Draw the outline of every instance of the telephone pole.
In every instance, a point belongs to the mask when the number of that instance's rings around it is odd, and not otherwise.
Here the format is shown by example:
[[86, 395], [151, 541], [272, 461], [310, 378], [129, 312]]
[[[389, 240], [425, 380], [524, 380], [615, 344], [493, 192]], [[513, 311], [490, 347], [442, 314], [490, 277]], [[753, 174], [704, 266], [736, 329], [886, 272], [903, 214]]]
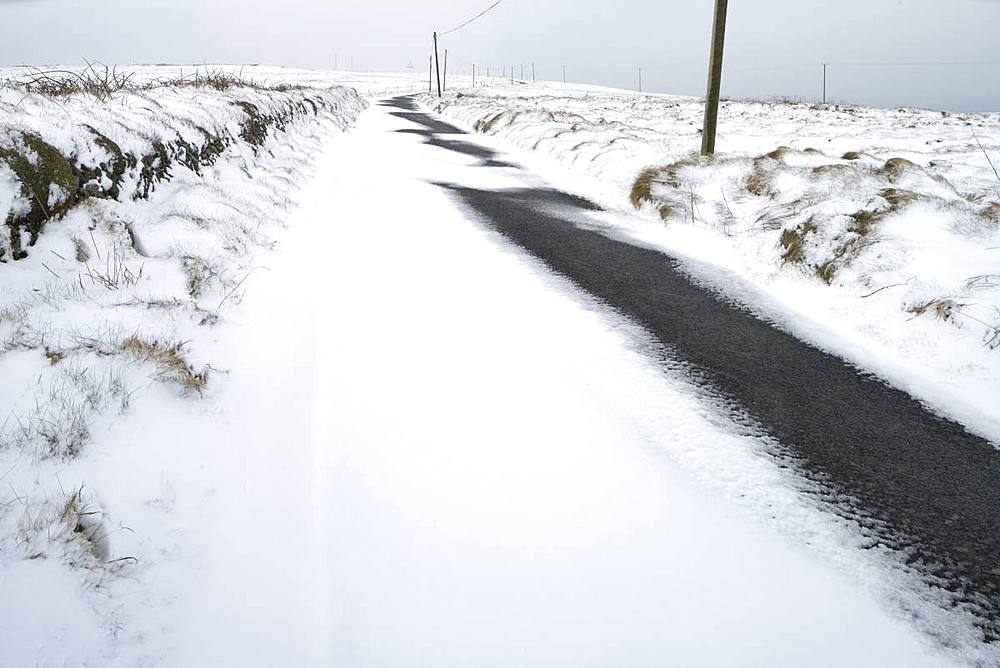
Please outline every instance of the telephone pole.
[[827, 73], [828, 63], [822, 63], [823, 71], [823, 104], [826, 104], [827, 100]]
[[536, 84], [536, 79], [535, 66], [534, 62], [531, 63], [532, 78], [532, 82]]
[[442, 81], [442, 89], [446, 90], [447, 64], [448, 66], [448, 49], [445, 49], [444, 60], [443, 74]]
[[563, 74], [563, 83], [566, 83], [566, 66], [564, 65], [562, 66]]
[[434, 52], [434, 59], [436, 67], [437, 89], [438, 97], [441, 98], [442, 94], [441, 73], [440, 68], [440, 60], [438, 54], [438, 46], [437, 33], [436, 30], [433, 34]]
[[642, 67], [638, 67], [638, 90], [641, 94], [642, 90]]
[[714, 155], [718, 122], [718, 112], [720, 97], [728, 0], [716, 0], [709, 73], [704, 125], [702, 141], [702, 155], [708, 156]]

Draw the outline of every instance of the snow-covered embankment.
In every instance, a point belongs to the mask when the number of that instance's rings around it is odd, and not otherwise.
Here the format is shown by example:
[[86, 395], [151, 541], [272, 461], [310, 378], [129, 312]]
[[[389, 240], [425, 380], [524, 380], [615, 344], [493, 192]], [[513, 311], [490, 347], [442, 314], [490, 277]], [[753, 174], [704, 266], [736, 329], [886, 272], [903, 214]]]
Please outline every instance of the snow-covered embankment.
[[[220, 73], [208, 78], [123, 85], [114, 90], [57, 91], [43, 81], [32, 89], [16, 82], [0, 87], [0, 297], [0, 599], [6, 602], [0, 615], [0, 665], [31, 665], [41, 661], [101, 662], [117, 658], [132, 666], [147, 652], [155, 652], [150, 635], [161, 622], [135, 623], [141, 609], [166, 605], [177, 592], [148, 586], [165, 575], [159, 565], [177, 559], [184, 522], [170, 516], [180, 489], [192, 481], [164, 478], [149, 488], [158, 466], [186, 452], [176, 417], [215, 410], [215, 394], [233, 370], [220, 367], [210, 352], [225, 336], [226, 322], [260, 267], [261, 252], [272, 247], [328, 138], [348, 128], [366, 105], [354, 90], [340, 87], [265, 86]], [[185, 463], [193, 472], [204, 465], [197, 460]]]
[[[990, 165], [1000, 163], [1000, 114], [950, 114], [910, 109], [889, 110], [786, 102], [724, 102], [717, 159], [699, 159], [702, 102], [694, 98], [638, 94], [592, 87], [540, 84], [452, 92], [441, 101], [424, 95], [423, 102], [469, 128], [524, 149], [522, 157], [557, 184], [622, 210], [640, 209], [623, 228], [621, 215], [608, 223], [644, 243], [728, 269], [781, 307], [775, 310], [723, 279], [720, 288], [734, 298], [745, 299], [797, 334], [879, 374], [991, 438], [1000, 438], [1000, 419], [994, 399], [1000, 388], [1000, 179]], [[718, 271], [703, 272], [697, 262], [691, 269], [702, 280], [719, 283]]]

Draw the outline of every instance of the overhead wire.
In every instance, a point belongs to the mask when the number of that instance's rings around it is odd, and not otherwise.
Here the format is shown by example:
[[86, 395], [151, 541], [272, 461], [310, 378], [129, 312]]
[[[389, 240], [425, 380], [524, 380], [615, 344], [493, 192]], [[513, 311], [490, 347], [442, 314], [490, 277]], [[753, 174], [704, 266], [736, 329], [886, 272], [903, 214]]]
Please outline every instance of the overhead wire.
[[459, 25], [446, 31], [440, 32], [439, 31], [438, 36], [444, 36], [457, 31], [467, 26], [488, 13], [503, 2], [505, 0], [498, 0], [490, 6], [472, 18]]

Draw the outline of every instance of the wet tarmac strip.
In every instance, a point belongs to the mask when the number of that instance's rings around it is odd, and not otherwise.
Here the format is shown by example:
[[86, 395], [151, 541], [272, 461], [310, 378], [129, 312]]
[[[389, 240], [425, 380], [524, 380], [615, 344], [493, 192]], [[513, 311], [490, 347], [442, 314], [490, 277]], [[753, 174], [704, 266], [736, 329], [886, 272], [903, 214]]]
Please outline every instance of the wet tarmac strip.
[[[663, 347], [666, 364], [682, 364], [705, 390], [752, 420], [782, 446], [782, 459], [823, 492], [824, 501], [833, 511], [859, 524], [872, 541], [898, 551], [914, 571], [978, 617], [985, 642], [1000, 643], [1000, 449], [960, 425], [932, 413], [914, 398], [838, 358], [801, 341], [691, 281], [676, 258], [588, 229], [586, 215], [601, 208], [576, 196], [545, 188], [485, 190], [438, 183], [493, 230], [616, 312], [645, 328]], [[455, 138], [465, 132], [420, 110], [411, 98], [400, 98], [382, 103], [400, 109], [393, 114], [416, 124], [405, 132], [421, 135], [426, 143], [478, 159], [483, 167], [517, 167], [484, 145]]]

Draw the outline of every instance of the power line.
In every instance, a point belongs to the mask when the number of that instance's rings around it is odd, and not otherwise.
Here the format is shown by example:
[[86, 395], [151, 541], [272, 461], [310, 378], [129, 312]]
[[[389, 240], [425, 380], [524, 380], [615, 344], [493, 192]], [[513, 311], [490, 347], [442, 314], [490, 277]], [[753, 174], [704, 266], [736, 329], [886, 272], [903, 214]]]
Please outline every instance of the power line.
[[832, 62], [831, 65], [850, 66], [888, 66], [892, 67], [897, 66], [962, 66], [985, 65], [999, 65], [1000, 61], [985, 61], [918, 61], [906, 62], [902, 61], [894, 62], [890, 61], [876, 62]]
[[504, 0], [498, 0], [489, 7], [477, 15], [463, 23], [451, 29], [438, 33], [439, 36], [444, 36], [465, 27], [483, 16], [502, 3]]
[[[855, 67], [921, 67], [944, 66], [991, 66], [1000, 65], [1000, 61], [992, 61], [984, 60], [982, 61], [875, 61], [869, 62], [829, 61], [825, 64], [830, 66]], [[775, 65], [767, 65], [751, 67], [737, 68], [730, 71], [737, 72], [766, 71], [811, 69], [817, 65], [822, 65], [823, 63], [800, 63], [795, 64]]]

